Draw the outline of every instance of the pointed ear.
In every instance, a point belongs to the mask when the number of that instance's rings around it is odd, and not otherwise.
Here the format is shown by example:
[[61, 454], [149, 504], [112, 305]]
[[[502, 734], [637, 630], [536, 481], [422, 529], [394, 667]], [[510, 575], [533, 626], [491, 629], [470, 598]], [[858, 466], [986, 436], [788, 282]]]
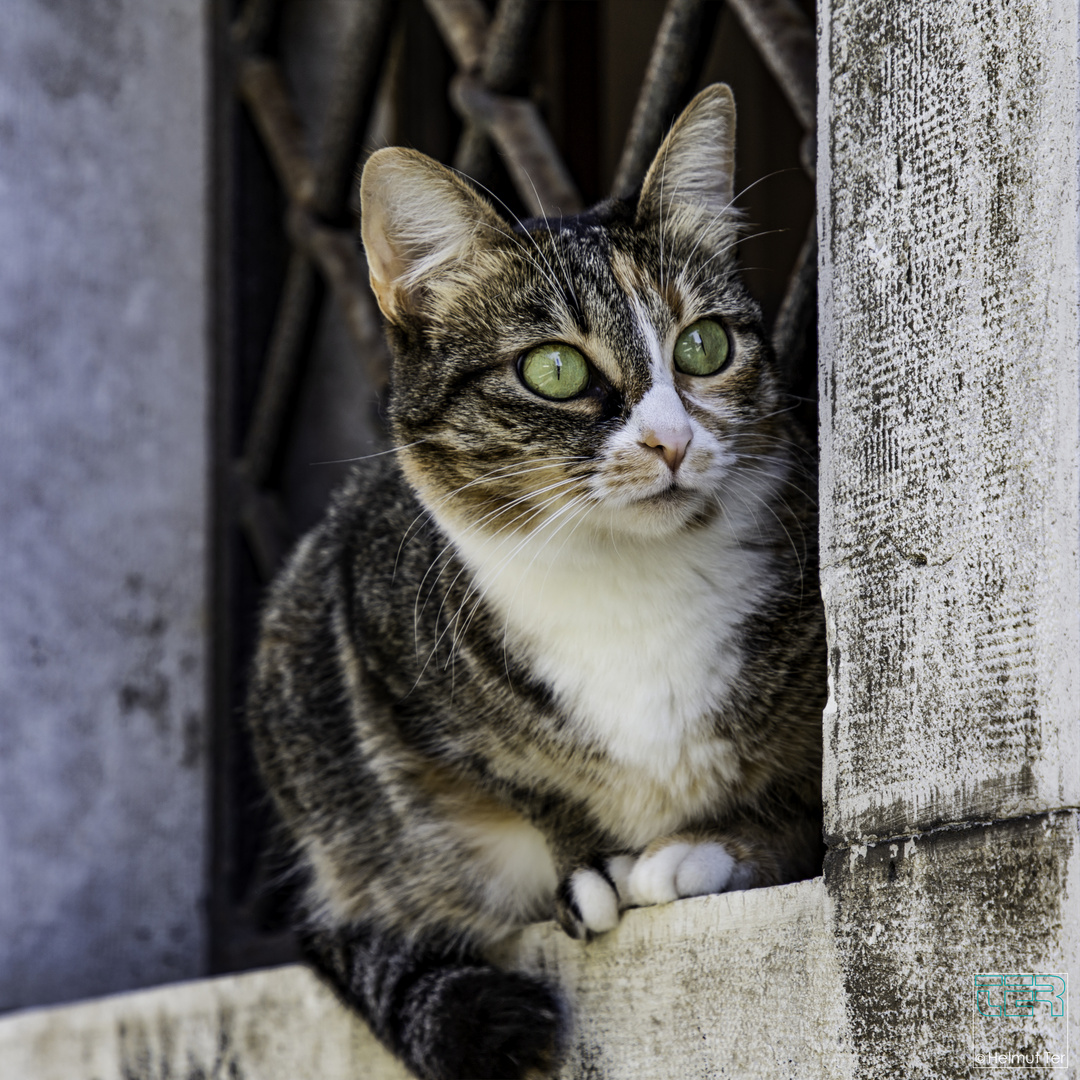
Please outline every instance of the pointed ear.
[[509, 230], [492, 208], [454, 173], [420, 152], [399, 148], [383, 148], [370, 156], [361, 176], [361, 232], [369, 268], [370, 282], [382, 312], [395, 323], [406, 313], [417, 311], [420, 286], [425, 278], [438, 269], [464, 259]]
[[726, 84], [713, 84], [700, 92], [680, 115], [660, 148], [645, 177], [638, 206], [637, 221], [678, 221], [685, 218], [718, 224], [727, 223], [737, 215], [733, 207], [734, 188], [735, 107], [732, 92]]

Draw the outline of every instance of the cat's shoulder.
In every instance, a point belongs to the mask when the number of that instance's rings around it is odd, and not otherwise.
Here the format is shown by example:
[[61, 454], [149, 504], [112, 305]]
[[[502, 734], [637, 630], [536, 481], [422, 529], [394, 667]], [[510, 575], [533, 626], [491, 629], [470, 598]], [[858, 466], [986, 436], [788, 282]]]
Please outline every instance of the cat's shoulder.
[[430, 528], [429, 517], [402, 473], [392, 453], [363, 460], [355, 465], [333, 495], [323, 519], [298, 542], [270, 591], [270, 609], [306, 595], [310, 598], [320, 591], [318, 585], [339, 577], [342, 572], [366, 574], [383, 567], [392, 568], [396, 560], [396, 549], [406, 540], [410, 548], [423, 540]]

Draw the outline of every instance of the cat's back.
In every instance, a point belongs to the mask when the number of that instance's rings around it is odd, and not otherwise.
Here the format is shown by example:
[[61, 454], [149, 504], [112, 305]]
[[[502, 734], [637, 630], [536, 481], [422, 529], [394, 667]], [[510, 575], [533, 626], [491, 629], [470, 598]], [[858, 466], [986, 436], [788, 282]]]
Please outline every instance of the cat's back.
[[429, 520], [390, 454], [368, 460], [355, 467], [334, 495], [324, 519], [300, 540], [269, 591], [263, 617], [263, 640], [280, 637], [289, 641], [297, 628], [307, 633], [306, 622], [317, 615], [326, 618], [335, 606], [349, 603], [348, 591], [360, 586], [375, 604], [397, 577], [407, 574], [417, 555], [417, 547], [425, 547], [431, 528]]
[[361, 462], [338, 490], [324, 519], [301, 539], [267, 595], [249, 691], [248, 721], [262, 769], [271, 774], [271, 785], [292, 786], [297, 765], [333, 754], [346, 755], [352, 740], [347, 718], [356, 680], [349, 663], [366, 640], [391, 654], [401, 648], [392, 598], [396, 585], [414, 571], [429, 543], [431, 525], [390, 455]]

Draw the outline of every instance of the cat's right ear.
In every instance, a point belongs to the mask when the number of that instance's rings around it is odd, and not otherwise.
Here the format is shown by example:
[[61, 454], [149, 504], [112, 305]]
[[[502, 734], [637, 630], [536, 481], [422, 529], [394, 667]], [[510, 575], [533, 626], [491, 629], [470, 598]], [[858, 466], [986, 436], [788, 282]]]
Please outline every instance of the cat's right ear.
[[417, 313], [423, 281], [438, 270], [465, 259], [508, 229], [496, 213], [473, 189], [450, 170], [418, 151], [392, 147], [376, 151], [367, 161], [361, 177], [361, 231], [369, 269], [371, 285], [383, 314], [392, 322], [399, 323], [404, 315]]

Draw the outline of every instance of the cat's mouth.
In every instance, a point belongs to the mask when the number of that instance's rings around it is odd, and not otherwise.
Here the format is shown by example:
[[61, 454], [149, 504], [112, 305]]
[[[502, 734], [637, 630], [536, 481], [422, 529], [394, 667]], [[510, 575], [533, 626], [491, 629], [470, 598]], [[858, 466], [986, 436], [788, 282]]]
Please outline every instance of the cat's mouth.
[[652, 507], [663, 510], [682, 510], [699, 504], [702, 498], [701, 493], [694, 488], [672, 481], [667, 487], [642, 496], [636, 500], [636, 505]]
[[643, 501], [662, 503], [680, 503], [686, 500], [691, 494], [690, 490], [680, 486], [674, 482], [670, 486], [658, 492], [644, 497]]

